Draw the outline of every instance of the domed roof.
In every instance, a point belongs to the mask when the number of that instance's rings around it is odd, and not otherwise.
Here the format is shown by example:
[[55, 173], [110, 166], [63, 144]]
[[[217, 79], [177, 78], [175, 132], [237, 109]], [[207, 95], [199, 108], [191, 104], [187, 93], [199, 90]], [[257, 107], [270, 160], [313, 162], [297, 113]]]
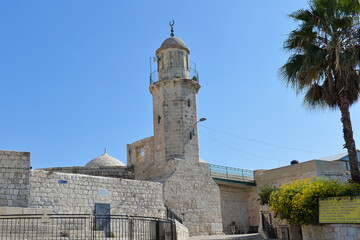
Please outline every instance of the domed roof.
[[171, 38], [167, 38], [162, 44], [158, 50], [157, 48], [156, 55], [160, 50], [164, 49], [169, 48], [178, 48], [186, 50], [189, 54], [190, 52], [190, 51], [185, 44], [180, 38], [174, 37], [169, 37]]
[[105, 153], [100, 156], [96, 158], [95, 158], [86, 164], [85, 167], [94, 168], [106, 167], [115, 166], [126, 166], [121, 161], [107, 154], [107, 151], [105, 147]]

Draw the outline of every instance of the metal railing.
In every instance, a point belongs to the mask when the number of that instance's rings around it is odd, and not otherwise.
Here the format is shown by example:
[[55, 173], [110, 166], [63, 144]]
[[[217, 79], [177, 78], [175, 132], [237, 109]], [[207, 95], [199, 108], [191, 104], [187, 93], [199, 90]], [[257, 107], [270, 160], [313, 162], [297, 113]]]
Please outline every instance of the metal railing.
[[237, 181], [250, 182], [254, 182], [254, 176], [253, 171], [244, 169], [229, 167], [211, 164], [209, 164], [211, 177], [216, 178], [230, 180]]
[[[194, 80], [198, 82], [199, 82], [199, 75], [196, 69], [192, 68], [190, 68], [189, 77], [188, 79], [190, 80]], [[156, 70], [154, 71], [150, 74], [150, 85], [159, 81], [158, 71]]]
[[[276, 227], [275, 229], [271, 223], [271, 216], [269, 212], [261, 212], [262, 224], [263, 231], [268, 235], [268, 238], [277, 238], [277, 234]], [[265, 215], [265, 213], [267, 213], [269, 214], [270, 222], [268, 219]]]
[[163, 219], [143, 217], [137, 217], [118, 215], [97, 215], [75, 214], [58, 214], [38, 215], [4, 215], [0, 216], [0, 240], [29, 240], [62, 239], [95, 240], [99, 239], [146, 240], [176, 240], [176, 231], [174, 221], [167, 219]]
[[171, 209], [166, 206], [167, 219], [171, 219], [176, 220], [181, 223], [183, 223], [183, 219]]

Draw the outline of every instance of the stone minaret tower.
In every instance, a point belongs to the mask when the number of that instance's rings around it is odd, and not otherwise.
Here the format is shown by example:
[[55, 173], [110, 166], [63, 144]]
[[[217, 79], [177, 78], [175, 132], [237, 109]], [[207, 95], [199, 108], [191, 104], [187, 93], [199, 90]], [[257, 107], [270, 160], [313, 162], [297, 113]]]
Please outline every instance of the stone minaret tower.
[[188, 227], [190, 235], [215, 234], [221, 233], [222, 229], [220, 194], [218, 187], [211, 177], [208, 164], [199, 162], [199, 150], [197, 128], [197, 119], [196, 96], [200, 88], [197, 73], [191, 72], [189, 55], [190, 51], [182, 40], [172, 36], [164, 41], [156, 52], [158, 79], [151, 79], [150, 91], [153, 97], [153, 111], [154, 131], [153, 146], [154, 162], [153, 166], [157, 166], [153, 174], [158, 180], [164, 184], [163, 191], [165, 204], [179, 214], [184, 216], [184, 224]]
[[160, 48], [156, 50], [158, 79], [153, 79], [150, 87], [150, 91], [153, 97], [154, 146], [154, 156], [158, 164], [162, 163], [164, 171], [168, 172], [173, 167], [168, 164], [170, 160], [177, 159], [181, 159], [187, 162], [195, 163], [199, 162], [199, 151], [197, 129], [197, 120], [196, 95], [200, 87], [197, 75], [193, 78], [190, 74], [190, 67], [189, 50], [181, 39], [174, 37], [170, 37], [163, 42]]
[[170, 208], [180, 216], [183, 216], [184, 224], [189, 230], [190, 236], [216, 234], [222, 234], [222, 225], [220, 195], [219, 188], [210, 175], [209, 165], [205, 162], [199, 162], [199, 150], [197, 128], [197, 120], [196, 95], [200, 88], [198, 75], [190, 69], [190, 61], [189, 57], [190, 51], [182, 40], [172, 36], [165, 40], [156, 52], [157, 62], [157, 69], [151, 76], [150, 91], [153, 98], [153, 114], [154, 136], [140, 140], [127, 146], [128, 166], [134, 166], [135, 179], [161, 182], [163, 186], [163, 199], [166, 206]]

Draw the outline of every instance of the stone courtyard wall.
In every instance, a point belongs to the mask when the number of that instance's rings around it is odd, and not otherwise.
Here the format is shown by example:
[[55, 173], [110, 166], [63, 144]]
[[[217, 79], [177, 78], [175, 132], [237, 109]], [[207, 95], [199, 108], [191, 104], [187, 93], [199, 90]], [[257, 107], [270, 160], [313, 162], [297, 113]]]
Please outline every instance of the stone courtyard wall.
[[249, 220], [250, 226], [260, 227], [259, 226], [259, 220], [260, 222], [259, 213], [259, 207], [258, 209], [259, 201], [259, 197], [257, 193], [257, 189], [256, 186], [250, 186], [246, 188], [247, 199], [249, 216]]
[[179, 222], [175, 220], [176, 232], [176, 240], [188, 240], [189, 235], [189, 231], [188, 230], [184, 225]]
[[321, 224], [319, 225], [303, 225], [302, 228], [302, 240], [359, 240], [360, 238], [360, 224]]
[[29, 183], [30, 161], [30, 153], [28, 152], [8, 151], [0, 150], [0, 206], [17, 207], [28, 207], [29, 191]]
[[264, 185], [275, 186], [280, 186], [286, 183], [290, 183], [296, 180], [303, 179], [318, 177], [326, 178], [331, 179], [337, 179], [341, 181], [347, 181], [351, 176], [346, 172], [346, 168], [345, 163], [341, 162], [314, 160], [310, 161], [282, 167], [269, 170], [258, 170], [254, 171], [256, 184], [258, 189], [261, 189]]
[[246, 190], [246, 185], [240, 185], [239, 186], [220, 184], [218, 184], [220, 190], [221, 208], [222, 217], [223, 229], [224, 234], [232, 234], [230, 227], [234, 221], [237, 229], [236, 234], [243, 233], [247, 233], [249, 229], [250, 222], [250, 218], [248, 210], [248, 204]]
[[60, 173], [37, 170], [32, 170], [30, 178], [30, 192], [29, 207], [42, 208], [50, 209], [55, 213], [67, 213], [65, 214], [76, 213], [89, 214], [93, 212], [95, 207], [95, 203], [109, 203], [111, 208], [111, 214], [119, 214], [137, 216], [144, 216], [165, 218], [165, 210], [163, 200], [162, 184], [154, 182], [101, 177], [75, 174]]
[[182, 160], [175, 160], [176, 171], [164, 182], [164, 190], [165, 205], [172, 209], [176, 213], [180, 216], [183, 216], [183, 223], [189, 230], [190, 236], [204, 235], [221, 234], [223, 229], [222, 224], [221, 212], [220, 193], [217, 185], [210, 176], [209, 167], [207, 163], [188, 163]]

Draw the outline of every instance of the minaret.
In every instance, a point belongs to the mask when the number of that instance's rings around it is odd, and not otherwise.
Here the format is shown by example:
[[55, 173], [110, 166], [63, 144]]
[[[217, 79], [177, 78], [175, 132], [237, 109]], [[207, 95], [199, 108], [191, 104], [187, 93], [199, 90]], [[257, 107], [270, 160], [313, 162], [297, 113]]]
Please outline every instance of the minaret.
[[189, 230], [190, 236], [216, 234], [222, 234], [222, 223], [220, 193], [219, 188], [210, 175], [209, 164], [205, 162], [199, 162], [199, 150], [197, 128], [197, 111], [196, 96], [200, 88], [197, 72], [190, 68], [189, 49], [181, 39], [174, 37], [172, 30], [171, 37], [165, 40], [156, 52], [157, 64], [157, 70], [151, 74], [149, 88], [153, 98], [153, 114], [154, 136], [140, 140], [127, 146], [128, 166], [134, 166], [135, 178], [141, 180], [150, 180], [162, 183], [164, 204], [180, 216], [183, 216], [183, 223]]
[[189, 57], [190, 51], [181, 39], [173, 37], [173, 32], [171, 37], [165, 40], [156, 52], [158, 79], [151, 79], [150, 91], [153, 97], [154, 146], [154, 157], [158, 163], [163, 162], [166, 166], [168, 161], [175, 159], [181, 159], [187, 162], [195, 163], [199, 162], [199, 151], [197, 129], [197, 119], [196, 94], [200, 88], [197, 72], [190, 68], [190, 61]]

